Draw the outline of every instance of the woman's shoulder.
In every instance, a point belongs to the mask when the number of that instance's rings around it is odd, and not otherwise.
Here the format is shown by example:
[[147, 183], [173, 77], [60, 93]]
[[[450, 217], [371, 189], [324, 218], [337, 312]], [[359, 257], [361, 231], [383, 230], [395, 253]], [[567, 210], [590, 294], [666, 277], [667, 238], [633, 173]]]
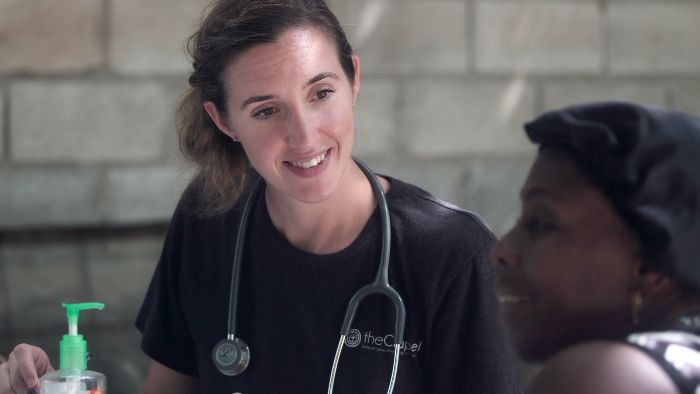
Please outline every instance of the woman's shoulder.
[[392, 219], [401, 221], [417, 235], [434, 234], [440, 234], [443, 239], [449, 240], [469, 238], [474, 243], [490, 244], [494, 238], [493, 233], [486, 223], [482, 220], [478, 214], [441, 199], [420, 187], [392, 177], [384, 176], [390, 181], [391, 185], [387, 198], [392, 214]]
[[661, 393], [668, 394], [679, 393], [672, 379], [652, 357], [641, 350], [624, 342], [606, 341], [591, 341], [568, 347], [550, 358], [532, 380], [527, 394], [549, 394], [560, 393], [581, 394], [586, 393], [613, 394], [624, 394]]

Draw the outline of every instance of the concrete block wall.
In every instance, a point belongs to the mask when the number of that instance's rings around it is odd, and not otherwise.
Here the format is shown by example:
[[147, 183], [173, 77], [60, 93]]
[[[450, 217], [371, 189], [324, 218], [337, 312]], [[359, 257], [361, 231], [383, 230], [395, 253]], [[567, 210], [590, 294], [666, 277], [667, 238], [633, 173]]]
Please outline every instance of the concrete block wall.
[[[138, 337], [131, 325], [158, 255], [167, 220], [192, 170], [178, 157], [173, 115], [190, 69], [183, 52], [185, 38], [196, 26], [207, 0], [0, 0], [0, 322], [0, 353], [9, 353], [12, 344], [26, 340], [54, 349], [64, 326], [59, 301], [100, 298], [109, 308], [87, 319], [85, 329], [93, 335], [94, 368], [114, 377], [111, 393], [136, 392], [147, 361], [138, 352]], [[700, 114], [700, 3], [686, 0], [329, 0], [361, 59], [362, 86], [357, 107], [356, 153], [379, 171], [421, 185], [438, 196], [479, 213], [500, 234], [518, 217], [517, 193], [534, 153], [521, 131], [521, 124], [544, 110], [581, 101], [621, 99], [668, 106]]]

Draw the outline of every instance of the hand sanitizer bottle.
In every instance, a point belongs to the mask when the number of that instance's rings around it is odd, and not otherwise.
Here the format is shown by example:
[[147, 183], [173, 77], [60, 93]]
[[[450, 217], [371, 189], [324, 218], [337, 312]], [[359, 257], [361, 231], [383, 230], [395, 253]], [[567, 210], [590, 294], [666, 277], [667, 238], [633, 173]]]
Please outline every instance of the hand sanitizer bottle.
[[106, 376], [100, 373], [87, 370], [87, 344], [82, 335], [78, 335], [78, 323], [80, 311], [88, 309], [103, 309], [104, 303], [90, 303], [68, 304], [64, 303], [67, 313], [69, 331], [60, 342], [60, 369], [46, 374], [40, 378], [40, 394], [106, 394]]

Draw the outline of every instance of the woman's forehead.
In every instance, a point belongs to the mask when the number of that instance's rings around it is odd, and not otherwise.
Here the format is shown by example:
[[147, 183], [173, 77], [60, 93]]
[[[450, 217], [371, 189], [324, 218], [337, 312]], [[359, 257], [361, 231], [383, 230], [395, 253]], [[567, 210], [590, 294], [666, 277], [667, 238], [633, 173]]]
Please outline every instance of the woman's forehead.
[[606, 196], [596, 187], [590, 181], [576, 163], [575, 159], [564, 150], [553, 148], [547, 148], [540, 151], [521, 190], [521, 198], [524, 203], [535, 200], [546, 200], [559, 207], [562, 211], [573, 210], [579, 212], [598, 213], [613, 209]]
[[523, 199], [534, 194], [539, 195], [545, 195], [551, 198], [563, 198], [572, 194], [580, 193], [593, 187], [584, 174], [577, 165], [573, 157], [560, 148], [548, 147], [540, 151], [533, 164], [521, 192], [521, 196]]
[[332, 67], [340, 68], [334, 46], [325, 33], [313, 28], [303, 27], [298, 27], [285, 30], [276, 41], [268, 43], [261, 43], [250, 48], [235, 57], [225, 69], [224, 76], [230, 81], [262, 82], [275, 79], [283, 73], [304, 79], [306, 73], [313, 74], [316, 69]]

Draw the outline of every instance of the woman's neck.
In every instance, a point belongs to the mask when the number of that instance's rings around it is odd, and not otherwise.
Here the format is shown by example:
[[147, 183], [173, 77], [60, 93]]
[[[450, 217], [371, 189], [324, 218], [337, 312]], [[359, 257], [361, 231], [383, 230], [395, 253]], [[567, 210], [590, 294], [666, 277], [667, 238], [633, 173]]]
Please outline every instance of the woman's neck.
[[[270, 218], [275, 228], [294, 246], [310, 253], [322, 255], [337, 252], [349, 246], [359, 235], [375, 209], [377, 202], [367, 178], [353, 162], [332, 195], [324, 201], [316, 203], [306, 203], [283, 196], [278, 196], [268, 190], [265, 195], [265, 199]], [[384, 190], [388, 190], [388, 181], [381, 179]]]

